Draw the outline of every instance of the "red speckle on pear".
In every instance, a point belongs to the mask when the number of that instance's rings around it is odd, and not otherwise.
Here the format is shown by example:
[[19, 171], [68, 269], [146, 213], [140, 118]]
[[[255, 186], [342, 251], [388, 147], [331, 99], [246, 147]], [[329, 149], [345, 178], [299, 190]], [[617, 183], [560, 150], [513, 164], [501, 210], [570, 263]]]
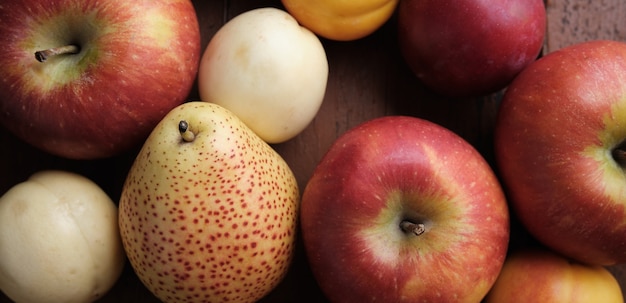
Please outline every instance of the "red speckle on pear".
[[[283, 159], [270, 147], [227, 111], [210, 103], [190, 102], [174, 110], [157, 126], [139, 154], [127, 178], [120, 201], [120, 227], [125, 248], [130, 261], [141, 280], [155, 295], [165, 302], [254, 302], [263, 297], [281, 281], [287, 271], [293, 255], [299, 197], [295, 177]], [[194, 131], [195, 139], [186, 143], [178, 132], [178, 122], [184, 118], [189, 124], [189, 131]]]

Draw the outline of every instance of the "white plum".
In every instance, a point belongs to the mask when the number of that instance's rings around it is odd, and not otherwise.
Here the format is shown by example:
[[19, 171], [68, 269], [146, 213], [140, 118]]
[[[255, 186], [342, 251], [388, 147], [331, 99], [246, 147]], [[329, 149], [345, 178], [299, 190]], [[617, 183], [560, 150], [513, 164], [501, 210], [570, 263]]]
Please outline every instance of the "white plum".
[[26, 181], [15, 185], [0, 198], [0, 289], [11, 299], [17, 302], [74, 302], [81, 303], [94, 301], [104, 295], [115, 283], [121, 274], [125, 260], [117, 223], [117, 207], [104, 191], [92, 181], [80, 175], [62, 171], [43, 171], [33, 175]]
[[325, 95], [328, 76], [328, 63], [324, 48], [318, 37], [306, 28], [300, 26], [292, 16], [283, 10], [272, 8], [260, 8], [240, 14], [225, 24], [210, 41], [202, 57], [198, 77], [200, 98], [204, 101], [220, 105], [228, 109], [236, 115], [259, 136], [268, 143], [279, 143], [289, 140], [306, 128], [317, 114]]

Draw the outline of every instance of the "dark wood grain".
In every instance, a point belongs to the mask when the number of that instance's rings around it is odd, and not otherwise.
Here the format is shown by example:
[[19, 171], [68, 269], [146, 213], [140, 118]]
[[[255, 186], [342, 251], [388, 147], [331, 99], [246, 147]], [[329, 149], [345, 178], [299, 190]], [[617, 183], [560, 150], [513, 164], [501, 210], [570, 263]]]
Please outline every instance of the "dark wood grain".
[[626, 23], [622, 21], [626, 16], [626, 2], [617, 0], [602, 1], [594, 0], [547, 0], [546, 8], [548, 15], [548, 28], [546, 44], [546, 51], [552, 51], [568, 45], [593, 39], [609, 39], [613, 40], [626, 41]]

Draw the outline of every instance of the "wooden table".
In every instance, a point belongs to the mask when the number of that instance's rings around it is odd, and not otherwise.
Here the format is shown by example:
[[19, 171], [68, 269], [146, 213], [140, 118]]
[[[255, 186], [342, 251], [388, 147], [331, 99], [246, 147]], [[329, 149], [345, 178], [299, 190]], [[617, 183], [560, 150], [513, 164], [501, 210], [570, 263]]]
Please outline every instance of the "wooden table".
[[[315, 166], [333, 141], [346, 130], [362, 122], [378, 116], [400, 114], [424, 118], [447, 127], [464, 138], [480, 151], [489, 162], [493, 164], [492, 137], [495, 118], [502, 93], [466, 100], [456, 100], [435, 95], [425, 90], [408, 69], [401, 57], [397, 46], [395, 21], [394, 17], [390, 22], [371, 36], [352, 42], [338, 42], [322, 40], [326, 49], [330, 67], [329, 80], [326, 97], [316, 118], [303, 133], [288, 142], [274, 146], [290, 165], [295, 173], [300, 187], [304, 187]], [[118, 199], [126, 173], [138, 151], [134, 150], [114, 158], [91, 161], [76, 161], [58, 158], [41, 152], [23, 143], [4, 130], [0, 128], [0, 194], [37, 171], [44, 169], [63, 169], [81, 173], [98, 183], [114, 200]], [[621, 0], [548, 0], [546, 4], [548, 16], [548, 31], [543, 52], [547, 53], [567, 45], [593, 39], [609, 39], [626, 41], [626, 2]], [[287, 278], [261, 302], [294, 302], [306, 299], [311, 302], [327, 302], [310, 273], [301, 243]], [[240, 13], [253, 8], [268, 6], [282, 7], [279, 1], [265, 0], [195, 0], [202, 36], [203, 49], [224, 22]], [[143, 287], [128, 264], [124, 273], [114, 288], [100, 302], [160, 302]], [[514, 222], [512, 229], [511, 245], [526, 246], [532, 239]], [[609, 268], [619, 280], [622, 289], [626, 290], [626, 264]], [[195, 86], [188, 100], [199, 99]], [[0, 294], [0, 303], [10, 301]]]

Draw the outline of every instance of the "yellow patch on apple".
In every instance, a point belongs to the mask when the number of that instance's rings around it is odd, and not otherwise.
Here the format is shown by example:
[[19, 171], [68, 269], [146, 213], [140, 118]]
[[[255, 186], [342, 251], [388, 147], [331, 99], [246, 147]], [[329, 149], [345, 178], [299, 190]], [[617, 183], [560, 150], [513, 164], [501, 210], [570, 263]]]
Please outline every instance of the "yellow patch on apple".
[[[610, 114], [604, 115], [602, 119], [604, 126], [603, 131], [598, 134], [600, 145], [588, 147], [584, 150], [583, 154], [588, 157], [592, 158], [600, 164], [597, 171], [598, 177], [603, 179], [600, 184], [605, 184], [606, 186], [604, 193], [614, 201], [626, 201], [626, 190], [623, 186], [626, 181], [626, 175], [623, 168], [616, 162], [611, 151], [622, 143], [616, 140], [619, 138], [626, 138], [626, 128], [622, 127], [621, 123], [626, 120], [626, 97], [624, 101], [612, 103]], [[623, 182], [614, 182], [621, 179]]]

